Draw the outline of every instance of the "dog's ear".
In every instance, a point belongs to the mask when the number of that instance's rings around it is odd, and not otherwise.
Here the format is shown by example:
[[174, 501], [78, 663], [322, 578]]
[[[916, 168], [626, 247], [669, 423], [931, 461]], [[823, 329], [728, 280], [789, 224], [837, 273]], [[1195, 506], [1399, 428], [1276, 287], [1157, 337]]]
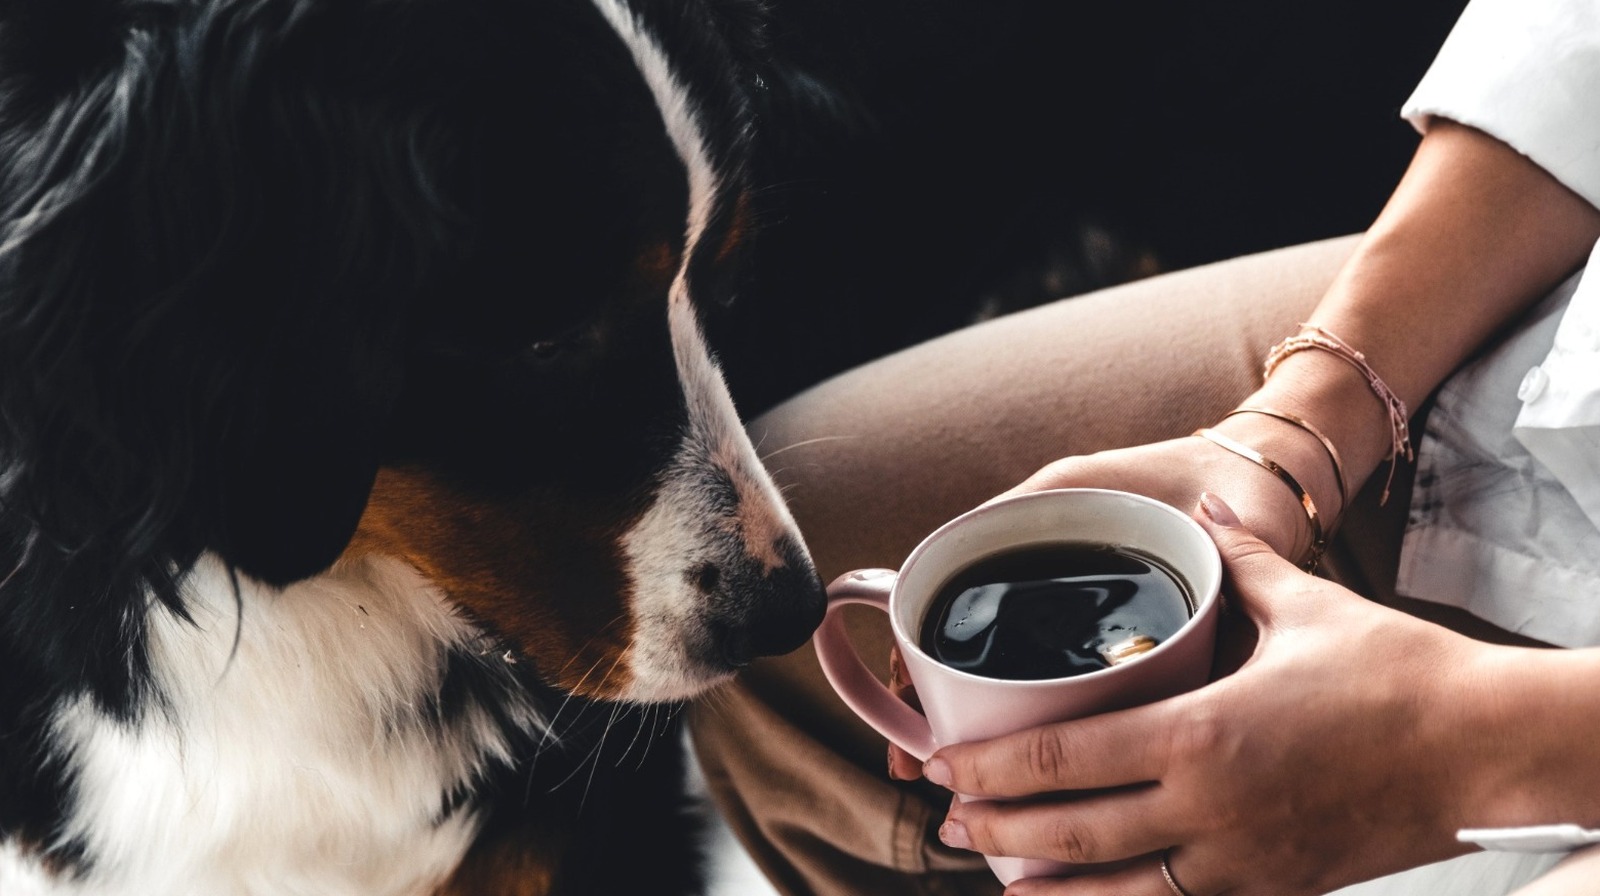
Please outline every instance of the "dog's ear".
[[[365, 389], [360, 381], [372, 377], [338, 355], [354, 346], [325, 344], [285, 353], [297, 368], [245, 390], [259, 397], [235, 419], [232, 431], [219, 433], [214, 547], [229, 562], [247, 574], [273, 584], [285, 584], [320, 572], [336, 559], [350, 539], [365, 506], [377, 470], [380, 421], [373, 412], [375, 396], [387, 390], [375, 383]], [[380, 367], [388, 362], [374, 358], [372, 362]]]
[[[228, 34], [265, 35], [253, 46], [167, 33], [159, 21], [133, 36], [139, 52], [121, 52], [40, 107], [39, 92], [0, 91], [0, 120], [23, 123], [0, 137], [0, 472], [0, 495], [7, 513], [28, 513], [41, 533], [70, 551], [115, 541], [115, 553], [179, 568], [209, 549], [248, 575], [279, 585], [314, 574], [336, 560], [358, 522], [379, 462], [378, 437], [400, 390], [404, 320], [410, 297], [427, 276], [430, 209], [419, 209], [438, 184], [419, 182], [436, 169], [437, 132], [422, 133], [412, 112], [342, 105], [341, 97], [309, 93], [339, 80], [337, 68], [298, 68], [307, 53], [287, 29], [241, 28]], [[296, 65], [274, 65], [280, 53], [294, 53]], [[238, 4], [246, 12], [268, 11], [263, 4]]]

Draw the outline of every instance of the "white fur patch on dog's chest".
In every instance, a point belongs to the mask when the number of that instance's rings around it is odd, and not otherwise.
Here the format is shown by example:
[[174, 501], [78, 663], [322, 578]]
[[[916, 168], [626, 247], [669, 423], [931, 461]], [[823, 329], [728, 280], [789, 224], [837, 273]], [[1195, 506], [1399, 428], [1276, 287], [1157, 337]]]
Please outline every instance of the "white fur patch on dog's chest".
[[[500, 662], [498, 652], [409, 567], [388, 559], [366, 559], [278, 592], [245, 582], [237, 605], [227, 573], [210, 557], [198, 566], [185, 588], [194, 624], [155, 608], [148, 640], [158, 695], [132, 725], [109, 718], [84, 699], [63, 709], [55, 719], [54, 740], [78, 778], [66, 833], [84, 846], [90, 864], [88, 877], [43, 892], [89, 896], [232, 896], [236, 894], [394, 896], [431, 893], [455, 867], [475, 836], [478, 821], [470, 812], [448, 812], [447, 794], [470, 784], [491, 758], [507, 750], [502, 733], [481, 707], [469, 706], [444, 722], [438, 700], [449, 651], [466, 649]], [[523, 706], [513, 712], [530, 729], [539, 723], [532, 710]]]

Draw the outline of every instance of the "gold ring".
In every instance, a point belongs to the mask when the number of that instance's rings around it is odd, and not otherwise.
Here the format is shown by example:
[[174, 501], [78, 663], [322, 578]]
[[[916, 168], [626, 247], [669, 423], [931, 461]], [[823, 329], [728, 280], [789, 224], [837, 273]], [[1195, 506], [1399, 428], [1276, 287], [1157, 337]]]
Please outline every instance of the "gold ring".
[[1162, 854], [1160, 861], [1160, 869], [1165, 882], [1175, 896], [1191, 896], [1176, 881], [1172, 873], [1169, 862], [1170, 848]]

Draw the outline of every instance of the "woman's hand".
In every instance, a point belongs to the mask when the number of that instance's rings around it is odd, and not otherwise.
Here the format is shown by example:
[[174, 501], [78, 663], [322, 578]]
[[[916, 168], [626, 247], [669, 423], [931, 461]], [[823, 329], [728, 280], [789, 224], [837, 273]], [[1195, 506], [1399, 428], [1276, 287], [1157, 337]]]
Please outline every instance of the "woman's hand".
[[[1218, 494], [1245, 519], [1245, 525], [1282, 556], [1297, 558], [1311, 547], [1311, 536], [1306, 514], [1285, 485], [1265, 469], [1198, 437], [1186, 437], [1152, 444], [1061, 459], [1050, 464], [995, 499], [1042, 490], [1078, 487], [1115, 489], [1144, 495], [1184, 509], [1194, 508], [1202, 494]], [[1271, 420], [1240, 420], [1236, 437], [1262, 443], [1278, 457], [1294, 458], [1299, 475], [1307, 482], [1333, 482], [1330, 465], [1326, 476], [1318, 478], [1306, 473], [1327, 462], [1303, 436]], [[888, 768], [891, 779], [910, 781], [922, 777], [922, 763], [891, 743], [888, 747]], [[892, 654], [889, 689], [915, 706], [915, 695], [904, 675], [900, 656]], [[1326, 484], [1322, 506], [1342, 510], [1336, 487]], [[1276, 426], [1277, 432], [1249, 431], [1252, 422], [1269, 430]], [[1299, 438], [1302, 444], [1283, 441]], [[1225, 421], [1219, 429], [1235, 421]]]
[[1370, 602], [1295, 568], [1244, 528], [1226, 506], [1208, 495], [1206, 525], [1222, 550], [1234, 604], [1260, 631], [1254, 655], [1235, 673], [1194, 692], [1155, 704], [940, 750], [925, 767], [929, 780], [973, 797], [1021, 798], [1019, 802], [956, 802], [940, 834], [948, 844], [998, 855], [1050, 858], [1076, 863], [1124, 862], [1115, 870], [1066, 879], [1017, 882], [1008, 894], [1172, 896], [1157, 864], [1167, 852], [1173, 876], [1191, 896], [1312, 894], [1461, 852], [1452, 833], [1470, 822], [1457, 809], [1471, 789], [1469, 771], [1484, 761], [1482, 740], [1463, 736], [1490, 695], [1476, 658], [1484, 646]]
[[[1054, 461], [999, 497], [1049, 489], [1083, 487], [1116, 489], [1145, 495], [1186, 510], [1194, 508], [1203, 493], [1221, 496], [1253, 531], [1278, 554], [1298, 561], [1311, 547], [1311, 530], [1305, 510], [1285, 483], [1263, 467], [1204, 439], [1193, 436]], [[1334, 483], [1332, 464], [1312, 437], [1272, 418], [1242, 415], [1224, 420], [1212, 427], [1283, 465], [1313, 495], [1325, 532], [1345, 502]]]

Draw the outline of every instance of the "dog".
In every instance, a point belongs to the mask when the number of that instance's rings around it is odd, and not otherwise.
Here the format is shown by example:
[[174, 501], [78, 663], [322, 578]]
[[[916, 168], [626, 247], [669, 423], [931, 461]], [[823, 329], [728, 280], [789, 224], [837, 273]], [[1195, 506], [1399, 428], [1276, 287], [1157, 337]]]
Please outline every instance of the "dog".
[[7, 896], [304, 894], [373, 896], [689, 892], [697, 874], [671, 787], [634, 776], [633, 742], [653, 739], [669, 707], [721, 683], [753, 658], [798, 647], [820, 619], [823, 593], [799, 532], [745, 435], [699, 321], [701, 309], [733, 300], [751, 228], [751, 108], [735, 59], [737, 3], [638, 4], [599, 0], [9, 0], [0, 9], [0, 892]]

